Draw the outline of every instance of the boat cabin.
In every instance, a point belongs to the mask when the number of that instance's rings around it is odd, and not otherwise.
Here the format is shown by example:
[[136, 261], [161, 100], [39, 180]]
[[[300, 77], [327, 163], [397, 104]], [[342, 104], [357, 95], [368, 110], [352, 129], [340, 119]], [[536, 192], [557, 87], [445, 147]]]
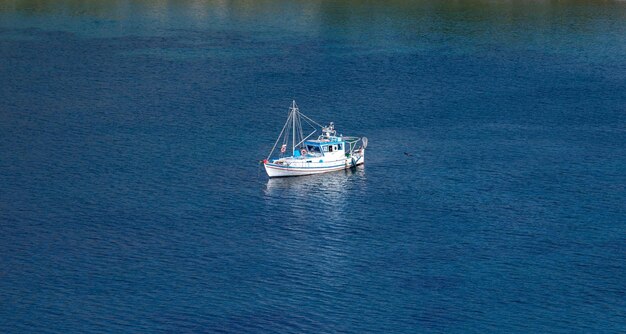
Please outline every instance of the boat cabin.
[[325, 156], [334, 155], [343, 156], [345, 153], [345, 142], [341, 138], [337, 138], [334, 140], [314, 140], [305, 142], [305, 147], [306, 153], [315, 156]]

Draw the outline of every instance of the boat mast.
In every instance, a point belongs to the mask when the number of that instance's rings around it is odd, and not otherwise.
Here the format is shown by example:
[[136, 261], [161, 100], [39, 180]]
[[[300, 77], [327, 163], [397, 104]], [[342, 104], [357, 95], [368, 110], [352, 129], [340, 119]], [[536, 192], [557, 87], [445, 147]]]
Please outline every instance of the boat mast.
[[295, 100], [293, 100], [292, 105], [292, 111], [293, 115], [292, 118], [292, 156], [295, 155], [295, 125], [296, 107]]
[[[295, 146], [300, 145], [304, 142], [316, 132], [315, 125], [321, 128], [324, 127], [307, 116], [299, 112], [295, 100], [292, 100], [292, 105], [290, 108], [287, 119], [267, 158], [268, 161], [282, 138], [282, 144], [286, 152], [289, 138], [289, 132], [292, 131], [292, 150], [295, 151]], [[305, 122], [314, 129], [308, 136], [304, 137], [304, 133], [302, 127], [302, 118], [304, 118]], [[300, 136], [297, 143], [295, 138], [298, 132]], [[281, 157], [285, 155], [285, 152], [281, 152]], [[298, 129], [296, 132], [296, 126], [297, 125]]]

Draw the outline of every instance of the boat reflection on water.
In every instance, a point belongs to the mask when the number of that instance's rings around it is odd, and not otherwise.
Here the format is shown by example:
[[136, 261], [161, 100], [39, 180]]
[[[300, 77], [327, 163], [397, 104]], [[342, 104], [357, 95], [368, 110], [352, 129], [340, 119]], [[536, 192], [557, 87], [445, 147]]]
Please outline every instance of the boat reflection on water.
[[316, 212], [324, 212], [325, 219], [342, 219], [343, 211], [349, 203], [348, 198], [355, 198], [364, 193], [364, 189], [366, 177], [364, 165], [336, 172], [299, 177], [275, 178], [268, 179], [265, 191], [266, 208], [274, 213], [279, 212], [283, 214], [297, 217], [304, 216], [310, 216]]
[[[354, 212], [359, 210], [353, 206], [355, 202], [363, 202], [366, 184], [365, 166], [358, 167], [340, 171], [306, 176], [268, 179], [265, 191], [265, 214], [259, 218], [273, 217], [262, 225], [273, 250], [283, 259], [282, 270], [289, 275], [298, 276], [302, 274], [302, 265], [315, 273], [314, 285], [320, 287], [348, 286], [352, 262], [360, 248], [355, 245], [354, 231], [361, 228], [358, 221], [363, 218]], [[297, 265], [292, 267], [284, 263]]]

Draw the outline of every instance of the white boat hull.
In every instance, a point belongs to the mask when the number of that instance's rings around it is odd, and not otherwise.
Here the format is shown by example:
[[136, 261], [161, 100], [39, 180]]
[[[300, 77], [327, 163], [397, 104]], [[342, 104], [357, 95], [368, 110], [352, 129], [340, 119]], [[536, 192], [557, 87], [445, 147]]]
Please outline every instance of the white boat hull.
[[352, 157], [346, 158], [342, 160], [321, 163], [317, 162], [306, 163], [306, 166], [298, 166], [272, 163], [268, 162], [264, 164], [266, 172], [270, 178], [279, 177], [283, 177], [300, 176], [332, 172], [346, 169], [360, 165], [364, 163], [364, 154], [359, 157], [354, 157], [354, 162]]

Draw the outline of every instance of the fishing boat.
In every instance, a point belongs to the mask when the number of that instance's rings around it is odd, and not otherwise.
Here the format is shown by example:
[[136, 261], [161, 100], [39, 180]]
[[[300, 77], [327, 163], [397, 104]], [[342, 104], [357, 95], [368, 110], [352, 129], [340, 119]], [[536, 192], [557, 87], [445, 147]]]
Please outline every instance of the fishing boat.
[[[368, 141], [366, 137], [354, 137], [337, 134], [332, 121], [326, 126], [321, 125], [299, 111], [295, 101], [293, 101], [286, 121], [267, 158], [262, 161], [266, 172], [270, 178], [279, 177], [299, 176], [323, 173], [353, 168], [364, 163], [364, 156]], [[316, 139], [311, 139], [318, 131], [322, 131]], [[273, 158], [274, 151], [278, 151], [278, 156]]]

